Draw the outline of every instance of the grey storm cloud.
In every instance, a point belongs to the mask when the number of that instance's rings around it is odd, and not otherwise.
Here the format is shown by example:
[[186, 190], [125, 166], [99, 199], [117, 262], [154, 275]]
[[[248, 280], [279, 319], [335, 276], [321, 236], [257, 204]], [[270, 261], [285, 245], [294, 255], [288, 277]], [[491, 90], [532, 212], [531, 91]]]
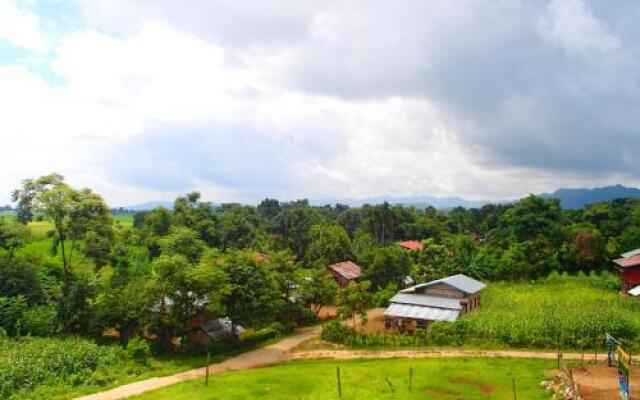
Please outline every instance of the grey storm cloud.
[[[512, 0], [438, 0], [307, 2], [259, 2], [195, 1], [188, 7], [169, 7], [172, 2], [119, 2], [122, 14], [111, 14], [111, 23], [124, 24], [129, 19], [146, 15], [159, 18], [223, 46], [232, 52], [240, 47], [266, 48], [291, 52], [291, 61], [279, 70], [271, 71], [273, 81], [292, 89], [354, 101], [394, 97], [424, 98], [442, 110], [460, 141], [473, 148], [478, 161], [490, 167], [515, 166], [594, 176], [616, 174], [638, 177], [640, 170], [634, 156], [640, 152], [640, 40], [640, 3], [632, 1], [611, 2], [570, 0], [536, 2]], [[103, 1], [82, 2], [86, 10], [95, 10]]]

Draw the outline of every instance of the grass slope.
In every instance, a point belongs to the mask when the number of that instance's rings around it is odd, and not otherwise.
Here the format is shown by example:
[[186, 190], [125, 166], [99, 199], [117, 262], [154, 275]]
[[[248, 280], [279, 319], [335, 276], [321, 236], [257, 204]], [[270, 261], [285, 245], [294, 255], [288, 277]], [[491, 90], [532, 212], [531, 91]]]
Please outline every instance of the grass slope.
[[[205, 387], [202, 379], [186, 382], [131, 398], [141, 400], [184, 400], [243, 399], [314, 400], [337, 399], [336, 366], [340, 365], [342, 373], [343, 400], [360, 399], [372, 400], [387, 399], [463, 399], [467, 400], [486, 399], [512, 399], [512, 378], [516, 379], [518, 398], [532, 400], [548, 398], [539, 384], [553, 367], [553, 361], [543, 360], [494, 358], [454, 358], [417, 360], [403, 359], [381, 360], [362, 360], [337, 363], [324, 361], [294, 362], [278, 366], [223, 374], [212, 376], [210, 385]], [[414, 368], [413, 391], [409, 391], [408, 386], [410, 366]]]

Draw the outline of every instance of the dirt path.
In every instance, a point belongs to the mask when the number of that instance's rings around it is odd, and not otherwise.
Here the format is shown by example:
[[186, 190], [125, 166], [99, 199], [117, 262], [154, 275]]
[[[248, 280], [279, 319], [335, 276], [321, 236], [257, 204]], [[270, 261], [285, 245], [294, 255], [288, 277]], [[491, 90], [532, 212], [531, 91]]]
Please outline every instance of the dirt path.
[[[303, 342], [318, 336], [321, 328], [317, 327], [307, 330], [269, 346], [242, 354], [218, 364], [211, 365], [209, 369], [211, 374], [229, 371], [233, 371], [253, 368], [280, 363], [291, 359], [291, 350]], [[205, 376], [207, 370], [204, 367], [164, 377], [157, 377], [135, 382], [102, 392], [77, 398], [76, 400], [114, 400], [121, 399], [182, 382]]]
[[[293, 360], [322, 359], [348, 360], [353, 359], [418, 358], [471, 357], [502, 357], [523, 358], [556, 359], [558, 354], [554, 352], [544, 352], [501, 350], [460, 350], [412, 349], [385, 351], [351, 350], [320, 350], [292, 351], [302, 343], [319, 336], [321, 328], [317, 327], [307, 330], [269, 346], [242, 354], [218, 364], [210, 365], [210, 374], [241, 370], [271, 365]], [[204, 367], [169, 376], [153, 378], [135, 382], [103, 392], [78, 398], [75, 400], [118, 400], [185, 381], [203, 377], [206, 371]], [[579, 359], [583, 356], [578, 353], [564, 353], [563, 358], [568, 359]], [[598, 360], [604, 360], [606, 355], [598, 353]], [[593, 360], [593, 354], [585, 355], [585, 359]]]
[[[339, 360], [362, 359], [410, 358], [439, 358], [462, 357], [497, 357], [520, 358], [553, 359], [557, 359], [557, 353], [553, 352], [520, 351], [512, 350], [465, 350], [408, 349], [404, 350], [379, 351], [359, 350], [313, 350], [296, 352], [292, 353], [289, 359], [294, 360], [317, 359], [334, 359]], [[581, 359], [583, 355], [579, 353], [563, 353], [563, 358], [568, 359], [577, 360]], [[593, 354], [584, 354], [585, 361], [593, 361]], [[606, 359], [606, 354], [598, 354], [598, 360], [602, 361]]]

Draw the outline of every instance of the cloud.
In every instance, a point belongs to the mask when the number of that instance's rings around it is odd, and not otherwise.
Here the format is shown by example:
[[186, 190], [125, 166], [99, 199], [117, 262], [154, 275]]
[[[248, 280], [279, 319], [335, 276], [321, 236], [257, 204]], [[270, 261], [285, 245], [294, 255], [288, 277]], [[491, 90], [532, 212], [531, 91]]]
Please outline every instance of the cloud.
[[[255, 200], [261, 197], [364, 197], [382, 195], [460, 195], [472, 198], [509, 197], [568, 185], [639, 184], [640, 169], [637, 165], [640, 92], [640, 70], [637, 64], [640, 4], [620, 1], [615, 7], [577, 0], [533, 2], [515, 0], [405, 1], [250, 2], [196, 0], [180, 6], [168, 1], [82, 0], [72, 24], [53, 40], [38, 27], [52, 22], [24, 6], [6, 5], [32, 19], [42, 43], [51, 42], [45, 67], [63, 80], [54, 86], [22, 61], [0, 66], [0, 106], [6, 113], [0, 123], [0, 140], [11, 143], [13, 151], [0, 161], [4, 175], [0, 182], [3, 196], [24, 177], [60, 170], [76, 183], [101, 189], [112, 204], [126, 204], [153, 198], [168, 198], [196, 188], [221, 201]], [[37, 40], [25, 45], [37, 56]]]
[[47, 41], [41, 32], [40, 25], [40, 20], [38, 16], [20, 7], [17, 2], [9, 0], [0, 2], [0, 38], [5, 40], [17, 47], [27, 49], [35, 52], [42, 55], [48, 51]]

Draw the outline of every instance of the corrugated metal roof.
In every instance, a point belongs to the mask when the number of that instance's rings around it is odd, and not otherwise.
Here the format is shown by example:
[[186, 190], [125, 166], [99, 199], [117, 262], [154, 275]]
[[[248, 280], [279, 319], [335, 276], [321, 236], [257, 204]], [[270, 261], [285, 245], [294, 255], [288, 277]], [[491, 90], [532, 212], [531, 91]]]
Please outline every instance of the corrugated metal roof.
[[633, 296], [639, 296], [640, 294], [640, 286], [637, 286], [632, 289], [628, 291], [628, 295], [629, 294]]
[[412, 305], [393, 303], [384, 311], [384, 316], [391, 316], [395, 317], [417, 319], [431, 321], [455, 321], [458, 317], [460, 313], [459, 311], [437, 308]]
[[353, 262], [351, 261], [344, 261], [329, 265], [328, 268], [334, 271], [339, 274], [345, 278], [350, 280], [359, 278], [361, 275], [361, 267]]
[[461, 309], [460, 300], [452, 298], [424, 295], [418, 294], [398, 293], [388, 301], [394, 303], [410, 305], [416, 305], [446, 309], [459, 310]]
[[622, 258], [626, 258], [631, 257], [636, 255], [640, 255], [640, 249], [636, 249], [625, 253], [622, 253], [621, 256]]
[[413, 291], [416, 289], [426, 288], [438, 284], [443, 283], [453, 287], [463, 292], [468, 294], [472, 294], [477, 292], [485, 288], [487, 286], [481, 282], [462, 274], [456, 275], [441, 279], [432, 281], [414, 286], [414, 287], [406, 289], [402, 292], [408, 292]]
[[634, 255], [629, 257], [617, 259], [613, 261], [617, 264], [617, 265], [624, 268], [629, 267], [640, 265], [640, 254], [636, 255]]

